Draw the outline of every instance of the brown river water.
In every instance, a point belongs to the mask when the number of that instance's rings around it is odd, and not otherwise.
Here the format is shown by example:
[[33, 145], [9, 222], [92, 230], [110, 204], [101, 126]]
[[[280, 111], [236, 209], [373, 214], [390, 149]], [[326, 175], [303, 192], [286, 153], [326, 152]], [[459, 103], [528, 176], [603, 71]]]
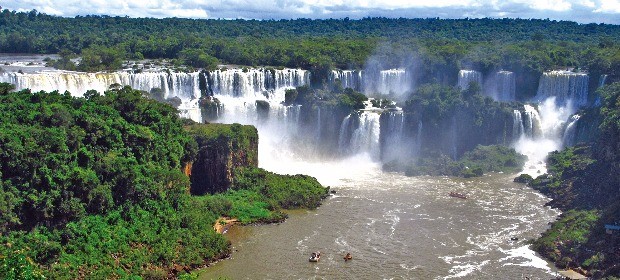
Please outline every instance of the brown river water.
[[[472, 179], [441, 177], [407, 177], [400, 174], [382, 172], [379, 167], [364, 158], [354, 158], [340, 163], [268, 162], [262, 167], [281, 173], [303, 173], [315, 176], [325, 185], [330, 185], [336, 193], [325, 200], [322, 206], [315, 210], [299, 210], [289, 212], [289, 219], [280, 224], [234, 227], [225, 234], [233, 243], [233, 253], [231, 258], [221, 261], [202, 271], [199, 279], [457, 279], [548, 279], [555, 277], [555, 268], [528, 248], [527, 241], [540, 235], [557, 216], [559, 212], [544, 206], [548, 199], [530, 188], [511, 182], [516, 174], [494, 174]], [[321, 260], [315, 264], [307, 259], [313, 251], [321, 251]], [[447, 194], [452, 191], [468, 194], [468, 199], [454, 198]], [[343, 258], [348, 251], [354, 259], [345, 263]]]

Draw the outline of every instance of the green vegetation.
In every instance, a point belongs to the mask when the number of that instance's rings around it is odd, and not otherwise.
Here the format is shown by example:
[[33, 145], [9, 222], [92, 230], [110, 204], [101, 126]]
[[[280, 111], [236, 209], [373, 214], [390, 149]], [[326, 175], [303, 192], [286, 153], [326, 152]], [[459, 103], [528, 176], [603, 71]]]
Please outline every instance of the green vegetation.
[[[405, 172], [407, 176], [432, 175], [436, 176], [440, 175], [455, 176], [459, 176], [467, 178], [481, 176], [486, 172], [516, 172], [520, 170], [525, 162], [526, 157], [517, 153], [514, 149], [499, 145], [487, 146], [478, 145], [474, 150], [465, 153], [461, 160], [455, 161], [444, 155], [436, 157], [425, 157], [420, 159], [406, 167]], [[384, 168], [388, 169], [401, 168], [389, 162]]]
[[282, 208], [286, 209], [303, 208], [308, 208], [312, 209], [318, 207], [323, 199], [328, 195], [329, 188], [322, 188], [316, 179], [312, 177], [304, 175], [295, 175], [285, 176], [266, 171], [262, 169], [253, 167], [249, 167], [243, 169], [236, 173], [235, 178], [235, 183], [232, 189], [237, 190], [250, 190], [263, 195], [271, 208], [275, 209]]
[[[193, 138], [173, 107], [145, 97], [145, 93], [126, 87], [109, 90], [104, 95], [91, 91], [82, 98], [71, 97], [69, 93], [14, 91], [12, 85], [0, 84], [0, 168], [0, 279], [99, 279], [129, 278], [134, 279], [162, 279], [181, 274], [228, 254], [229, 243], [211, 227], [220, 215], [236, 216], [245, 223], [281, 220], [284, 216], [278, 209], [293, 207], [316, 207], [327, 192], [315, 179], [303, 176], [281, 176], [261, 170], [245, 171], [238, 175], [243, 183], [224, 193], [211, 196], [190, 196], [190, 179], [181, 172], [183, 165], [197, 158], [198, 145], [207, 138]], [[218, 126], [212, 125], [201, 128], [208, 133], [194, 135], [218, 138], [220, 134], [245, 139], [245, 127], [240, 125]]]
[[581, 246], [585, 245], [588, 241], [591, 233], [595, 228], [600, 217], [596, 210], [570, 210], [562, 215], [543, 236], [535, 241], [533, 249], [541, 253], [552, 261], [561, 268], [574, 267], [580, 266], [574, 259], [570, 257], [575, 255]]
[[559, 208], [565, 212], [555, 224], [540, 238], [534, 242], [534, 247], [540, 254], [551, 259], [560, 267], [582, 267], [588, 270], [591, 276], [598, 279], [607, 277], [611, 279], [620, 275], [617, 265], [620, 261], [618, 255], [620, 236], [616, 234], [606, 234], [604, 224], [620, 224], [620, 206], [618, 190], [620, 183], [620, 158], [618, 154], [620, 142], [619, 132], [620, 124], [620, 82], [599, 89], [603, 101], [600, 109], [601, 121], [594, 142], [571, 147], [559, 152], [551, 152], [547, 161], [549, 173], [540, 176], [528, 184], [553, 198], [549, 205]]
[[533, 180], [532, 176], [528, 174], [521, 174], [513, 180], [515, 181], [513, 182], [528, 184]]
[[[558, 67], [571, 67], [589, 70], [593, 77], [603, 73], [618, 81], [620, 60], [620, 26], [604, 24], [580, 24], [565, 21], [508, 19], [410, 19], [366, 18], [359, 20], [338, 19], [316, 20], [305, 19], [289, 20], [203, 20], [172, 18], [166, 19], [93, 16], [66, 18], [47, 15], [35, 11], [17, 12], [6, 10], [0, 11], [0, 52], [17, 53], [60, 53], [63, 57], [51, 64], [62, 69], [93, 71], [118, 68], [120, 61], [132, 59], [169, 59], [175, 64], [182, 63], [194, 67], [212, 69], [218, 63], [252, 66], [264, 65], [293, 67], [312, 70], [312, 86], [324, 85], [330, 70], [334, 68], [347, 69], [362, 69], [372, 55], [384, 69], [409, 66], [406, 62], [416, 58], [416, 73], [424, 73], [418, 84], [440, 82], [453, 85], [459, 68], [472, 68], [487, 72], [499, 69], [510, 70], [517, 73], [519, 81], [527, 86], [518, 89], [520, 96], [532, 96], [541, 72]], [[83, 62], [77, 66], [68, 59], [80, 56]]]

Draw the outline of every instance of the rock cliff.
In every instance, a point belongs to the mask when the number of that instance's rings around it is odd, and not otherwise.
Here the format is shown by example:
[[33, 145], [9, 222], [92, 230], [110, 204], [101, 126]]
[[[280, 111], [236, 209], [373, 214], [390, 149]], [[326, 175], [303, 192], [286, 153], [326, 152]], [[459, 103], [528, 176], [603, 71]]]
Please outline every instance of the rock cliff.
[[191, 193], [198, 195], [209, 193], [225, 192], [233, 183], [235, 170], [241, 167], [258, 167], [258, 134], [257, 130], [254, 126], [235, 124], [201, 124], [186, 127], [187, 131], [193, 136], [198, 144], [198, 152], [194, 161], [186, 164], [185, 169], [189, 170], [191, 185]]

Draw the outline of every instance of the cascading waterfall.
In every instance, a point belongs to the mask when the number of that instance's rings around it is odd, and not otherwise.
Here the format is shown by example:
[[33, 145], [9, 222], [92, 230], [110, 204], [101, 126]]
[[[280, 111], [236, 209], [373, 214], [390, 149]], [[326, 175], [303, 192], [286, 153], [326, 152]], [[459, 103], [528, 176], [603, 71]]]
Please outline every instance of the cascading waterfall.
[[540, 80], [537, 95], [535, 99], [539, 102], [542, 102], [550, 97], [554, 97], [559, 106], [565, 107], [570, 102], [575, 106], [580, 107], [586, 105], [588, 100], [588, 86], [589, 78], [587, 74], [583, 73], [576, 73], [568, 71], [551, 71], [543, 73], [543, 74]]
[[358, 126], [352, 132], [348, 146], [348, 154], [351, 155], [362, 153], [369, 153], [373, 159], [378, 159], [379, 153], [379, 144], [380, 122], [379, 123], [380, 114], [372, 111], [362, 111], [361, 113], [355, 114], [359, 119]]
[[383, 70], [376, 72], [371, 72], [365, 71], [363, 77], [363, 91], [367, 94], [373, 95], [374, 94], [386, 95], [393, 99], [402, 100], [406, 98], [406, 94], [410, 92], [414, 83], [411, 78], [411, 74], [406, 71], [406, 69], [400, 68], [396, 69]]
[[321, 117], [321, 108], [319, 107], [317, 107], [317, 126], [316, 137], [317, 141], [320, 141], [322, 134]]
[[523, 121], [522, 114], [520, 110], [513, 110], [513, 139], [517, 140], [524, 135], [524, 130], [525, 132]]
[[575, 114], [570, 117], [570, 120], [564, 132], [562, 142], [564, 147], [569, 146], [573, 146], [575, 143], [576, 125], [579, 120], [581, 116], [579, 114]]
[[178, 97], [181, 101], [179, 108], [180, 116], [190, 118], [198, 122], [202, 121], [197, 98], [200, 97], [199, 78], [200, 72], [186, 73], [148, 72], [136, 73], [124, 72], [102, 73], [92, 73], [57, 71], [42, 71], [44, 72], [23, 74], [19, 73], [4, 73], [0, 75], [0, 81], [15, 84], [18, 90], [29, 88], [33, 91], [46, 91], [52, 89], [62, 92], [68, 91], [75, 96], [82, 96], [87, 90], [95, 90], [99, 92], [103, 92], [109, 89], [111, 85], [115, 84], [132, 86], [132, 88], [149, 92], [155, 89], [161, 90], [164, 98], [169, 98]]
[[494, 85], [492, 95], [493, 98], [498, 101], [504, 101], [506, 102], [515, 100], [515, 91], [516, 87], [515, 80], [515, 76], [513, 72], [507, 71], [499, 71], [495, 73], [494, 81]]
[[330, 82], [334, 84], [337, 78], [340, 82], [342, 87], [345, 88], [351, 88], [357, 91], [361, 91], [363, 81], [362, 77], [363, 75], [363, 71], [349, 70], [333, 70], [330, 77]]
[[482, 73], [479, 72], [474, 70], [460, 70], [459, 73], [457, 86], [461, 88], [461, 90], [467, 90], [469, 87], [471, 82], [475, 82], [480, 86], [482, 86]]
[[198, 99], [201, 95], [200, 80], [202, 75], [206, 75], [207, 86], [217, 99], [221, 102], [216, 115], [220, 121], [238, 122], [243, 121], [254, 125], [257, 119], [256, 100], [264, 100], [269, 102], [270, 112], [277, 114], [282, 118], [290, 118], [281, 110], [292, 110], [296, 112], [292, 115], [299, 121], [299, 108], [285, 109], [281, 104], [284, 100], [284, 93], [285, 89], [304, 85], [309, 83], [309, 71], [297, 69], [260, 69], [232, 69], [224, 71], [220, 70], [204, 73], [199, 72], [183, 73], [177, 73], [165, 71], [152, 71], [136, 73], [122, 71], [109, 73], [92, 73], [57, 71], [46, 71], [25, 74], [12, 72], [0, 74], [0, 81], [15, 84], [18, 90], [29, 88], [33, 91], [49, 90], [68, 91], [75, 96], [82, 96], [87, 90], [106, 91], [112, 84], [127, 85], [135, 89], [150, 92], [158, 88], [163, 94], [164, 99], [178, 97], [181, 101], [179, 108], [180, 116], [190, 118], [198, 122], [202, 122], [202, 118], [198, 104]]
[[405, 114], [401, 111], [395, 111], [393, 112], [383, 112], [387, 118], [386, 122], [384, 122], [385, 128], [381, 132], [382, 141], [381, 154], [381, 161], [386, 162], [396, 159], [402, 158], [411, 153], [407, 147], [407, 143], [403, 139], [405, 120]]
[[351, 114], [348, 114], [342, 122], [339, 132], [339, 139], [338, 144], [340, 153], [344, 153], [348, 150], [348, 146], [350, 139], [349, 131], [350, 129], [351, 118]]
[[524, 107], [524, 114], [525, 116], [524, 121], [523, 134], [530, 138], [536, 138], [542, 136], [543, 131], [541, 131], [541, 118], [539, 113], [535, 107], [526, 104]]
[[[554, 97], [551, 97], [538, 104], [538, 109], [530, 105], [524, 105], [523, 120], [524, 127], [514, 145], [515, 149], [520, 153], [529, 157], [524, 172], [534, 176], [534, 177], [546, 172], [545, 160], [549, 152], [562, 149], [563, 128], [568, 119], [574, 112], [570, 100], [566, 106], [559, 106]], [[518, 117], [515, 111], [515, 122]]]
[[515, 144], [515, 149], [519, 152], [528, 156], [525, 172], [535, 176], [546, 172], [545, 159], [549, 152], [561, 149], [564, 144], [571, 144], [570, 139], [574, 129], [574, 124], [565, 126], [565, 124], [578, 108], [586, 105], [588, 100], [588, 75], [583, 73], [577, 73], [566, 71], [552, 71], [543, 73], [535, 99], [538, 103], [538, 110], [529, 105], [524, 105], [524, 129]]
[[283, 89], [306, 85], [309, 81], [309, 72], [304, 70], [296, 69], [275, 70], [262, 68], [258, 69], [237, 69], [217, 70], [208, 73], [209, 91], [215, 96], [224, 96], [241, 97], [256, 100], [268, 100], [279, 103], [284, 101]]
[[15, 84], [18, 90], [28, 88], [35, 91], [54, 89], [60, 92], [69, 91], [75, 96], [82, 96], [87, 90], [95, 90], [102, 93], [114, 84], [127, 85], [135, 89], [142, 90], [149, 92], [154, 89], [159, 89], [163, 91], [165, 98], [178, 97], [182, 99], [190, 99], [200, 97], [199, 81], [199, 72], [186, 73], [147, 72], [137, 73], [122, 72], [104, 73], [90, 73], [58, 71], [43, 71], [45, 72], [23, 74], [19, 73], [4, 73], [0, 75], [0, 81]]
[[599, 88], [604, 86], [606, 82], [606, 80], [608, 76], [607, 74], [601, 74], [599, 78], [599, 82], [598, 86]]
[[410, 90], [409, 80], [406, 73], [405, 69], [391, 69], [389, 70], [384, 70], [380, 71], [380, 77], [379, 92], [383, 94], [393, 95], [400, 96]]

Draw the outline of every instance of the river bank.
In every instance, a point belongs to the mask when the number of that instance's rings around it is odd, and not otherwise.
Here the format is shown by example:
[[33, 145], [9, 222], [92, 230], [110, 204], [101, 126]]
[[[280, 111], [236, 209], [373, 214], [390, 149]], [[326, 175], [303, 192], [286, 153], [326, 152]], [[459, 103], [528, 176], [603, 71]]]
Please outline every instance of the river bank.
[[[319, 209], [287, 211], [289, 217], [285, 222], [254, 227], [232, 227], [225, 236], [232, 242], [232, 256], [202, 271], [198, 279], [216, 279], [221, 276], [236, 279], [265, 278], [320, 278], [341, 279], [354, 277], [363, 278], [419, 278], [448, 279], [456, 276], [465, 279], [496, 279], [497, 274], [511, 278], [549, 278], [555, 276], [555, 269], [528, 248], [528, 240], [535, 239], [559, 213], [543, 205], [549, 200], [530, 188], [511, 182], [513, 175], [495, 174], [470, 179], [426, 176], [412, 177], [380, 171], [378, 166], [367, 165], [363, 169], [348, 162], [343, 164], [323, 163], [322, 169], [311, 163], [297, 165], [318, 178], [321, 183], [331, 185], [336, 194], [329, 197]], [[310, 253], [319, 250], [322, 254], [321, 262], [309, 264], [307, 260]], [[451, 190], [468, 194], [468, 199], [453, 198], [448, 195]], [[293, 164], [281, 164], [280, 173], [294, 172]], [[345, 263], [341, 257], [350, 251], [355, 257], [354, 261]], [[348, 167], [356, 171], [349, 174], [341, 171]]]

